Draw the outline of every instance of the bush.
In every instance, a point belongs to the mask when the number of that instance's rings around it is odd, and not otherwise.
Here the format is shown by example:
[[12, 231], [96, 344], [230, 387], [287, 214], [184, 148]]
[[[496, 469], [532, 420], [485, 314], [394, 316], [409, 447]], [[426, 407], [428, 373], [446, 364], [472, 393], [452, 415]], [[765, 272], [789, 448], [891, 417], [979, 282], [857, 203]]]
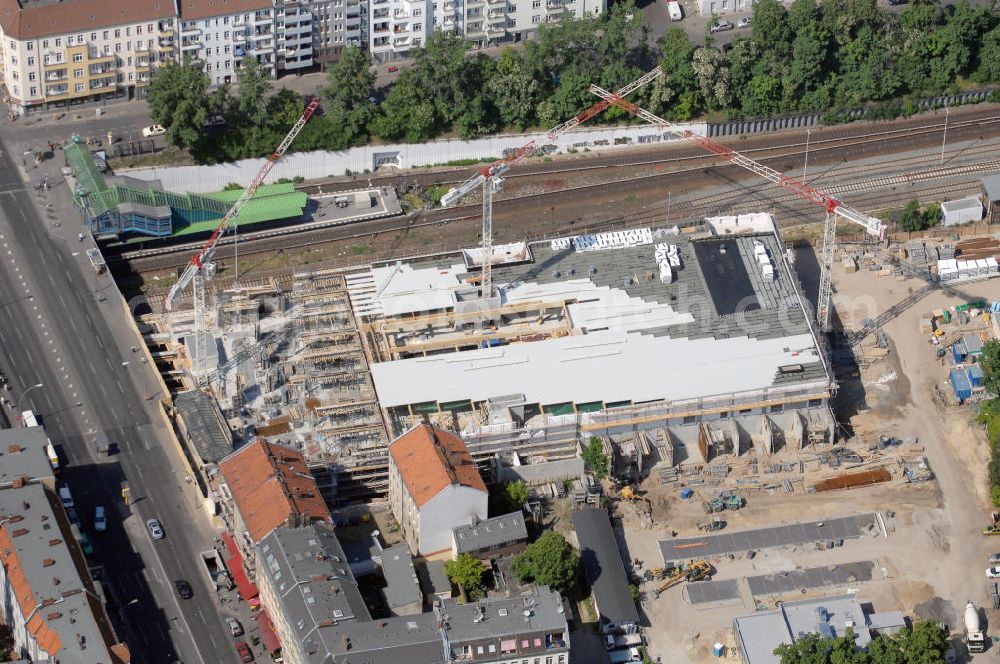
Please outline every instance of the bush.
[[571, 588], [575, 580], [579, 564], [579, 556], [573, 547], [559, 533], [550, 530], [545, 532], [538, 540], [528, 545], [522, 554], [514, 558], [510, 569], [522, 583], [531, 582], [548, 586], [560, 592], [566, 592]]

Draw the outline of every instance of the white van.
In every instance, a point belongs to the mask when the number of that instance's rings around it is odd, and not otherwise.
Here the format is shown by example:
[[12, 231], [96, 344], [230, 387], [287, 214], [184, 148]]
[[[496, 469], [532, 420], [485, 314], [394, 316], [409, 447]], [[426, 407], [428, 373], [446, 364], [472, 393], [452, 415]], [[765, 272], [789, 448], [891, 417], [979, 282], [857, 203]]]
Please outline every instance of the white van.
[[676, 0], [668, 0], [667, 3], [668, 13], [671, 21], [677, 22], [683, 20], [683, 12], [680, 3]]
[[33, 427], [38, 426], [37, 419], [32, 410], [26, 410], [21, 413], [22, 424], [26, 427]]
[[616, 650], [609, 652], [609, 659], [612, 664], [626, 664], [629, 662], [638, 662], [642, 661], [641, 653], [639, 651], [635, 646], [630, 648], [621, 650]]
[[94, 527], [96, 532], [104, 532], [106, 529], [106, 517], [105, 508], [102, 506], [97, 506], [95, 510]]

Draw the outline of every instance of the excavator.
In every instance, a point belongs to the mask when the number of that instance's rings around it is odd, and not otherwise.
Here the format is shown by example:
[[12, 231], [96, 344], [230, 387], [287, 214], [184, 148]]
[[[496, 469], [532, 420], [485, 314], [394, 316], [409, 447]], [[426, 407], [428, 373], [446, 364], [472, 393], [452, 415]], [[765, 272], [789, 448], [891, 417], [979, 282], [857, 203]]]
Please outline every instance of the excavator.
[[626, 485], [621, 488], [619, 494], [620, 498], [627, 501], [642, 503], [645, 507], [646, 513], [651, 515], [652, 511], [651, 501], [646, 496], [642, 495], [631, 485]]
[[679, 565], [669, 572], [665, 581], [652, 591], [653, 598], [658, 598], [660, 594], [672, 587], [684, 582], [692, 582], [702, 580], [708, 578], [712, 573], [712, 567], [706, 560], [698, 560], [686, 565]]

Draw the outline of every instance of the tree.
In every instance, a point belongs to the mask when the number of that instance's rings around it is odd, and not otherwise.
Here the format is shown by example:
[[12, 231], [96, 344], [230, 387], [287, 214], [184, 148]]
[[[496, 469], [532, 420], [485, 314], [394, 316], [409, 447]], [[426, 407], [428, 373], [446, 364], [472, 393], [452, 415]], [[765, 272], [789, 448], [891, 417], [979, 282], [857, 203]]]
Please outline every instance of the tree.
[[984, 373], [984, 387], [986, 391], [995, 397], [1000, 397], [1000, 341], [996, 340], [991, 340], [983, 344], [982, 353], [979, 359], [979, 363]]
[[385, 99], [379, 106], [378, 112], [369, 124], [369, 130], [374, 136], [389, 140], [402, 140], [408, 142], [416, 142], [428, 140], [434, 136], [438, 130], [439, 122], [434, 103], [426, 92], [422, 90], [412, 69], [407, 69], [401, 73]]
[[978, 66], [973, 76], [974, 80], [981, 83], [995, 82], [1000, 81], [1000, 26], [997, 26], [983, 36], [978, 55]]
[[603, 443], [599, 437], [594, 436], [590, 438], [589, 443], [583, 450], [582, 457], [586, 466], [593, 474], [595, 479], [599, 481], [608, 476], [609, 466], [609, 460], [607, 455], [604, 450]]
[[788, 13], [782, 4], [777, 0], [758, 0], [753, 4], [752, 39], [765, 51], [773, 53], [777, 60], [786, 60], [791, 48], [793, 34], [789, 24]]
[[524, 481], [519, 480], [514, 482], [508, 482], [505, 487], [505, 494], [511, 505], [520, 510], [527, 501], [529, 497], [529, 491], [527, 485]]
[[949, 647], [948, 636], [948, 630], [936, 621], [925, 620], [915, 624], [911, 630], [900, 632], [894, 638], [903, 654], [905, 661], [909, 664], [933, 664], [937, 662], [944, 662]]
[[817, 634], [809, 634], [797, 639], [794, 644], [781, 644], [774, 652], [780, 659], [782, 664], [935, 664], [943, 661], [948, 647], [948, 633], [938, 622], [924, 621], [915, 624], [912, 630], [905, 630], [893, 635], [877, 635], [872, 639], [866, 652], [857, 649], [855, 633], [850, 628], [842, 637], [823, 639]]
[[147, 96], [152, 121], [165, 127], [167, 141], [181, 148], [195, 147], [203, 135], [203, 128], [209, 117], [208, 113], [209, 97], [206, 93], [211, 82], [203, 69], [205, 63], [185, 57], [182, 62], [168, 60], [156, 70], [148, 87]]
[[566, 592], [571, 588], [575, 580], [579, 564], [579, 556], [574, 548], [556, 531], [546, 531], [539, 539], [527, 546], [523, 553], [515, 557], [511, 565], [511, 570], [521, 582], [532, 582], [548, 586], [561, 592]]
[[486, 89], [499, 113], [500, 120], [504, 125], [512, 126], [521, 131], [528, 127], [535, 119], [535, 109], [539, 100], [540, 84], [531, 75], [520, 52], [508, 47], [502, 50], [495, 70], [487, 82]]
[[239, 122], [256, 133], [260, 131], [268, 121], [268, 111], [265, 102], [270, 86], [270, 71], [261, 64], [254, 55], [246, 55], [242, 61], [242, 65], [237, 72], [238, 90], [235, 104]]
[[727, 108], [732, 101], [732, 89], [730, 83], [730, 71], [725, 58], [720, 52], [713, 48], [703, 47], [696, 49], [693, 58], [693, 68], [698, 78], [701, 94], [709, 108]]
[[460, 553], [454, 560], [450, 560], [445, 563], [445, 573], [451, 581], [459, 585], [466, 597], [471, 600], [478, 598], [483, 590], [483, 577], [485, 570], [482, 562], [468, 553]]
[[[320, 89], [320, 94], [323, 99], [325, 113], [333, 122], [342, 126], [349, 138], [348, 144], [363, 142], [367, 137], [367, 127], [375, 112], [375, 104], [371, 101], [374, 93], [375, 73], [372, 67], [371, 54], [352, 44], [342, 51], [340, 58], [329, 67], [327, 74], [327, 86]], [[334, 149], [341, 149], [348, 146], [344, 145]]]
[[811, 21], [798, 31], [792, 45], [792, 56], [791, 63], [785, 78], [787, 91], [801, 97], [802, 92], [818, 88], [824, 77], [824, 65], [828, 56], [828, 37], [821, 29], [817, 22]]
[[919, 202], [915, 199], [908, 202], [904, 208], [900, 218], [900, 229], [907, 232], [914, 232], [923, 230], [924, 226], [924, 220], [919, 208]]
[[758, 75], [752, 79], [743, 94], [743, 112], [750, 116], [766, 116], [779, 111], [781, 100], [781, 83], [777, 78], [767, 75]]

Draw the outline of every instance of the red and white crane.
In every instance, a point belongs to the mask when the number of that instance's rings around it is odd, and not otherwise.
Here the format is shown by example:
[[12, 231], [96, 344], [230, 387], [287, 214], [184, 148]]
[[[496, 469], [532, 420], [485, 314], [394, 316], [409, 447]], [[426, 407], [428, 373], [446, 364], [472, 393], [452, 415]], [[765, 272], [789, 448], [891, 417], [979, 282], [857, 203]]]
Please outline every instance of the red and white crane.
[[[502, 175], [508, 171], [511, 165], [531, 154], [539, 148], [537, 138], [518, 148], [509, 155], [482, 168], [465, 182], [450, 190], [440, 200], [442, 207], [451, 207], [471, 191], [482, 185], [482, 267], [480, 285], [481, 296], [486, 299], [492, 295], [491, 262], [492, 254], [492, 200], [493, 194], [502, 190], [504, 181]], [[602, 100], [571, 119], [550, 130], [546, 135], [546, 139], [550, 142], [567, 132], [599, 114], [612, 105], [612, 101]], [[614, 98], [620, 99], [662, 75], [661, 67], [657, 67], [648, 73], [623, 87], [615, 93]]]
[[228, 227], [236, 218], [245, 205], [254, 195], [275, 164], [282, 158], [288, 148], [319, 106], [320, 102], [319, 97], [314, 97], [307, 105], [300, 117], [277, 148], [265, 161], [247, 187], [221, 220], [210, 237], [205, 243], [199, 252], [192, 257], [185, 269], [167, 294], [164, 305], [167, 311], [171, 311], [175, 298], [191, 283], [194, 306], [194, 327], [196, 343], [200, 343], [200, 333], [204, 331], [205, 309], [204, 272], [211, 264], [211, 260], [221, 239]]
[[817, 309], [817, 320], [822, 331], [829, 331], [831, 300], [831, 271], [836, 239], [836, 218], [842, 218], [862, 227], [871, 235], [883, 238], [885, 228], [881, 220], [866, 215], [844, 204], [837, 199], [756, 161], [711, 139], [684, 128], [677, 124], [659, 117], [622, 98], [618, 94], [609, 92], [598, 86], [590, 85], [590, 91], [603, 99], [628, 111], [654, 125], [669, 129], [673, 133], [698, 144], [708, 151], [765, 178], [775, 184], [823, 207], [827, 211], [820, 259], [821, 269]]

